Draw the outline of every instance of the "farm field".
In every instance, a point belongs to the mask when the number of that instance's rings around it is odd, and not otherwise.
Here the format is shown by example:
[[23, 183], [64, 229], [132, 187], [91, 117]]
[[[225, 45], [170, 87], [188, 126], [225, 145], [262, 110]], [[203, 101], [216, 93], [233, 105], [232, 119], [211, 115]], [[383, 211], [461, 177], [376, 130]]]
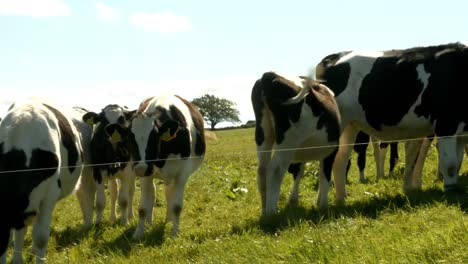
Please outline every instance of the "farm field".
[[[354, 156], [347, 186], [348, 196], [346, 207], [335, 207], [333, 187], [329, 196], [331, 208], [320, 212], [315, 205], [318, 184], [316, 175], [317, 163], [310, 163], [306, 169], [306, 174], [301, 183], [300, 205], [287, 207], [286, 203], [292, 184], [292, 176], [286, 175], [282, 186], [279, 206], [280, 214], [259, 223], [260, 203], [256, 182], [256, 159], [253, 129], [216, 131], [217, 141], [208, 140], [207, 153], [203, 167], [190, 177], [185, 190], [184, 208], [182, 212], [179, 237], [170, 238], [170, 224], [165, 225], [165, 198], [162, 183], [158, 183], [153, 225], [148, 226], [145, 239], [131, 242], [131, 236], [136, 226], [136, 218], [127, 226], [108, 222], [109, 199], [105, 213], [105, 223], [89, 230], [81, 230], [82, 217], [76, 197], [72, 195], [57, 205], [54, 215], [47, 256], [48, 263], [468, 263], [468, 157], [464, 159], [459, 181], [464, 191], [444, 194], [441, 181], [434, 181], [437, 169], [436, 149], [431, 149], [425, 164], [422, 191], [405, 195], [402, 191], [402, 176], [404, 164], [403, 143], [399, 147], [400, 158], [394, 177], [375, 181], [375, 167], [370, 146], [366, 171], [368, 182], [362, 185], [358, 181], [359, 175]], [[31, 255], [31, 239], [29, 230], [24, 251], [24, 255], [29, 262], [33, 259]], [[137, 209], [139, 194], [138, 186], [134, 201]]]

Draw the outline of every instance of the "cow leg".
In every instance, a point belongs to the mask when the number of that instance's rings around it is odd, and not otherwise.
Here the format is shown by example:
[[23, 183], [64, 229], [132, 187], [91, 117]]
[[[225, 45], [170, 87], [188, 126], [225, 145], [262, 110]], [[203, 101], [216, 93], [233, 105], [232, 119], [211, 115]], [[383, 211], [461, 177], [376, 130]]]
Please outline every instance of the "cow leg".
[[96, 187], [96, 224], [98, 225], [102, 223], [103, 217], [103, 213], [106, 203], [105, 184], [105, 177], [101, 182], [97, 182]]
[[394, 143], [390, 143], [390, 157], [389, 166], [390, 164], [389, 171], [389, 176], [392, 177], [393, 175], [394, 169], [397, 163], [399, 158], [398, 153], [398, 143], [396, 142], [392, 142]]
[[359, 182], [364, 183], [365, 181], [365, 175], [366, 157], [366, 153], [370, 139], [369, 135], [361, 131], [357, 134], [356, 138], [354, 147], [353, 147], [358, 156], [357, 161], [358, 168], [360, 173]]
[[262, 205], [261, 212], [263, 216], [265, 214], [266, 200], [266, 186], [267, 168], [271, 161], [271, 148], [272, 147], [268, 148], [264, 146], [257, 146], [257, 156], [258, 160], [257, 177], [257, 184], [261, 199], [261, 207]]
[[344, 130], [340, 137], [339, 144], [340, 145], [334, 162], [333, 169], [334, 179], [336, 191], [336, 199], [338, 204], [344, 204], [346, 195], [345, 185], [346, 181], [346, 165], [349, 160], [353, 145], [355, 141], [358, 130], [353, 127], [352, 125], [348, 125]]
[[140, 239], [144, 236], [145, 226], [145, 221], [152, 224], [152, 218], [153, 208], [155, 197], [155, 188], [152, 175], [148, 177], [139, 177], [140, 182], [141, 194], [138, 213], [139, 218], [138, 222], [137, 227], [132, 237], [134, 239]]
[[118, 184], [116, 175], [112, 175], [114, 176], [108, 177], [108, 186], [110, 197], [110, 217], [109, 219], [111, 223], [114, 223], [116, 220], [116, 205], [118, 190]]
[[428, 152], [431, 144], [431, 141], [427, 138], [423, 139], [423, 140], [421, 145], [419, 151], [412, 175], [412, 185], [414, 189], [421, 189], [422, 185], [422, 174], [425, 161]]
[[[265, 214], [274, 214], [277, 210], [277, 204], [279, 197], [281, 184], [285, 173], [294, 155], [294, 151], [283, 151], [280, 149], [274, 151], [275, 152], [270, 163], [269, 164], [267, 169], [266, 188], [266, 199]], [[285, 145], [293, 149], [299, 146], [298, 145], [285, 143]]]
[[422, 140], [410, 140], [405, 143], [405, 161], [404, 182], [403, 189], [405, 192], [413, 190], [413, 177], [414, 167], [415, 167], [419, 152], [422, 142]]
[[76, 193], [82, 212], [83, 216], [83, 228], [87, 229], [92, 226], [93, 216], [93, 207], [96, 190], [96, 184], [93, 178], [92, 173], [92, 167], [84, 167], [82, 175], [80, 178], [79, 187]]
[[120, 219], [122, 224], [127, 224], [130, 212], [129, 211], [130, 207], [129, 205], [133, 203], [132, 189], [132, 185], [134, 186], [135, 182], [134, 181], [134, 175], [132, 175], [131, 170], [131, 166], [127, 166], [123, 172], [122, 174], [121, 181], [121, 187], [119, 192], [118, 203], [119, 201], [119, 206], [121, 209], [121, 217]]
[[458, 176], [459, 167], [461, 163], [460, 160], [463, 156], [463, 145], [457, 142], [457, 137], [444, 137], [442, 138], [438, 138], [438, 143], [439, 167], [444, 179], [444, 189], [447, 190], [453, 189], [456, 185]]
[[129, 202], [130, 200], [128, 207], [128, 217], [129, 219], [133, 219], [134, 217], [134, 208], [133, 204], [135, 191], [135, 182], [136, 178], [134, 174], [132, 174], [132, 179], [129, 185], [130, 186], [129, 191]]
[[183, 171], [183, 172], [177, 175], [169, 184], [165, 185], [165, 189], [167, 205], [166, 212], [166, 222], [172, 221], [173, 223], [171, 234], [172, 238], [178, 234], [180, 217], [182, 210], [183, 206], [183, 202], [184, 190], [187, 180], [190, 174], [191, 173], [187, 171]]
[[11, 263], [15, 263], [18, 264], [23, 263], [23, 259], [22, 252], [24, 245], [24, 239], [27, 232], [27, 226], [25, 226], [25, 227], [19, 230], [15, 230], [14, 233], [14, 245], [13, 254], [12, 258]]
[[319, 179], [319, 190], [317, 202], [317, 206], [321, 209], [324, 209], [328, 207], [328, 195], [331, 178], [331, 174], [333, 166], [333, 163], [335, 159], [338, 149], [334, 150], [331, 154], [321, 161], [320, 160]]
[[7, 254], [8, 245], [10, 240], [11, 233], [10, 228], [6, 226], [2, 223], [2, 226], [0, 226], [0, 253], [1, 255], [0, 260], [0, 264], [6, 264]]
[[374, 150], [374, 158], [376, 166], [377, 177], [375, 178], [378, 180], [383, 178], [385, 174], [384, 172], [384, 168], [388, 147], [388, 143], [385, 142], [380, 144], [376, 142], [373, 142]]
[[57, 188], [51, 188], [48, 193], [46, 199], [42, 202], [32, 230], [33, 247], [33, 251], [36, 255], [36, 263], [44, 263], [45, 259], [47, 247], [50, 234], [50, 227], [54, 208], [60, 194], [60, 190]]
[[289, 204], [297, 204], [299, 199], [299, 187], [300, 181], [304, 174], [305, 167], [305, 163], [296, 163], [294, 164], [290, 164], [290, 165], [287, 172], [292, 173], [294, 180], [294, 182], [292, 190], [289, 197]]

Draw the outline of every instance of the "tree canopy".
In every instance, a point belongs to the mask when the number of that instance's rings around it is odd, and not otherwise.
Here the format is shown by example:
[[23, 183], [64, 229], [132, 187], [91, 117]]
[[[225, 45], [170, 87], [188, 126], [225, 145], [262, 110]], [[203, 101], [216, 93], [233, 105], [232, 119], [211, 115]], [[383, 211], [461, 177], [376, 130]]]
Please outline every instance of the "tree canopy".
[[222, 122], [230, 122], [235, 123], [240, 122], [239, 112], [236, 108], [236, 104], [228, 99], [221, 98], [208, 94], [203, 95], [203, 96], [193, 99], [192, 103], [198, 107], [205, 120], [211, 127], [211, 129], [214, 129], [216, 125]]

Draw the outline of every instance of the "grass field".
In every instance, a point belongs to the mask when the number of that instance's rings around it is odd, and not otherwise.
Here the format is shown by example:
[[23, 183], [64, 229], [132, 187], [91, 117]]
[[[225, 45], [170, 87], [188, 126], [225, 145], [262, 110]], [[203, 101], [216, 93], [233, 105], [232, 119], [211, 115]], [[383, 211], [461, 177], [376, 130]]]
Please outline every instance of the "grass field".
[[[218, 141], [209, 141], [205, 163], [199, 171], [192, 175], [186, 188], [180, 235], [173, 239], [169, 237], [171, 225], [164, 225], [165, 209], [163, 186], [158, 184], [153, 226], [148, 227], [146, 239], [136, 242], [129, 239], [137, 224], [134, 219], [129, 226], [106, 223], [86, 231], [81, 230], [82, 217], [75, 195], [58, 203], [54, 216], [47, 257], [49, 263], [264, 263], [468, 263], [468, 196], [466, 192], [468, 184], [468, 161], [465, 157], [461, 173], [460, 184], [466, 191], [446, 195], [442, 190], [442, 183], [434, 181], [437, 164], [436, 151], [431, 149], [425, 166], [422, 191], [405, 196], [402, 191], [402, 179], [404, 152], [400, 143], [400, 159], [394, 178], [387, 178], [376, 182], [373, 158], [369, 146], [367, 174], [369, 181], [365, 184], [358, 183], [358, 172], [354, 158], [349, 178], [347, 206], [341, 209], [334, 206], [334, 189], [330, 195], [331, 207], [326, 211], [318, 211], [315, 205], [317, 194], [316, 162], [308, 165], [301, 187], [300, 204], [294, 207], [285, 207], [293, 178], [287, 175], [282, 187], [279, 206], [282, 211], [272, 219], [259, 223], [260, 202], [256, 184], [256, 160], [253, 129], [217, 131]], [[27, 260], [31, 261], [31, 238], [28, 234], [24, 253]], [[247, 188], [247, 193], [233, 192], [233, 188]], [[139, 192], [134, 201], [137, 206]], [[106, 210], [106, 220], [110, 213]]]

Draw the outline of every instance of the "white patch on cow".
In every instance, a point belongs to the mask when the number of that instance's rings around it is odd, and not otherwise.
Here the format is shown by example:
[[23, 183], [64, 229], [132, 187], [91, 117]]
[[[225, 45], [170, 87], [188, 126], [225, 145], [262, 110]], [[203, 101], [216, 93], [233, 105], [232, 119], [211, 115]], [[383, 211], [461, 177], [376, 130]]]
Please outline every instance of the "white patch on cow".
[[124, 116], [124, 114], [123, 110], [120, 106], [114, 105], [109, 105], [104, 108], [103, 111], [105, 113], [105, 117], [106, 117], [110, 124], [117, 123], [118, 123], [118, 119], [122, 116]]
[[155, 119], [147, 116], [142, 115], [138, 115], [132, 120], [132, 124], [131, 131], [135, 136], [135, 140], [137, 144], [141, 160], [137, 164], [144, 164], [146, 157], [145, 153], [151, 131], [154, 129], [155, 123]]
[[380, 57], [384, 55], [384, 53], [380, 51], [353, 51], [340, 58], [334, 65], [346, 62], [352, 58], [354, 60], [357, 58], [369, 59], [370, 58], [376, 58]]

